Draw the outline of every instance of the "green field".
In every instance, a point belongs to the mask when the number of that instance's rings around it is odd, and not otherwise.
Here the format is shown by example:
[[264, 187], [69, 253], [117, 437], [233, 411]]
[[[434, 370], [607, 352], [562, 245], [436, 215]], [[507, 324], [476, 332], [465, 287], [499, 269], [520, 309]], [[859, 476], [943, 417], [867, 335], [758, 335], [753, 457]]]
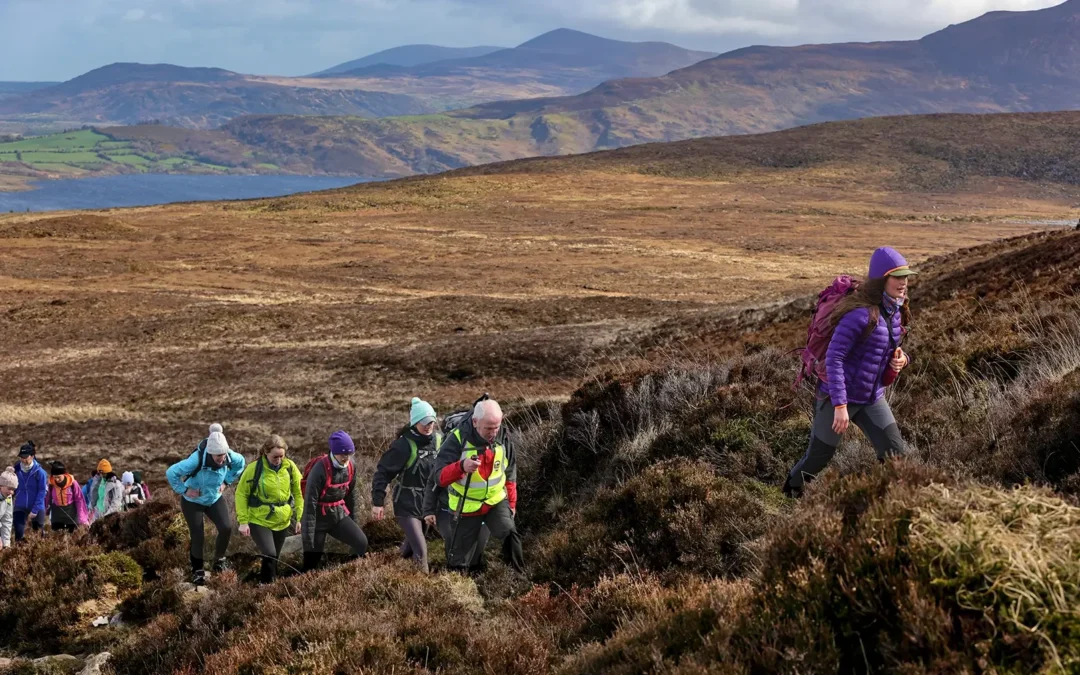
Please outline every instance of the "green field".
[[18, 162], [35, 170], [57, 174], [80, 175], [89, 171], [103, 173], [168, 172], [177, 170], [220, 173], [230, 171], [229, 167], [208, 163], [172, 152], [168, 158], [148, 149], [148, 144], [129, 140], [116, 140], [95, 130], [81, 130], [28, 138], [0, 144], [0, 173], [5, 173], [5, 168], [14, 169]]

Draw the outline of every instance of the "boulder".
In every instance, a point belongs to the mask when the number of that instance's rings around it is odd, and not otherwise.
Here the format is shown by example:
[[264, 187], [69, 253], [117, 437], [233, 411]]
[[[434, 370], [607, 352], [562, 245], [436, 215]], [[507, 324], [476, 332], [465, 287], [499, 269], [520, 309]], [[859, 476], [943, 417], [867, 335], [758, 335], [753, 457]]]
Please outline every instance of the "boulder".
[[53, 673], [77, 673], [83, 666], [83, 660], [75, 656], [64, 654], [47, 656], [33, 660], [34, 668]]
[[111, 657], [111, 653], [106, 652], [91, 656], [87, 659], [83, 668], [78, 675], [102, 675], [103, 668]]

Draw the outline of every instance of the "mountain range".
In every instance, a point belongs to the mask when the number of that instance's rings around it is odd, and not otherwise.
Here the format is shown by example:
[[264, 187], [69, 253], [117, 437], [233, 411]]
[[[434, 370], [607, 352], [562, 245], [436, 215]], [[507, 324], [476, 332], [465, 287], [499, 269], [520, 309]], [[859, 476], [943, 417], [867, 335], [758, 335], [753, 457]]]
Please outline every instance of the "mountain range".
[[990, 13], [912, 41], [810, 45], [794, 47], [753, 47], [737, 50], [658, 77], [615, 79], [576, 96], [501, 101], [417, 119], [301, 118], [285, 116], [250, 116], [231, 121], [223, 130], [247, 143], [273, 139], [276, 152], [300, 156], [332, 148], [334, 170], [370, 175], [430, 172], [514, 158], [586, 152], [650, 142], [762, 132], [821, 122], [875, 116], [953, 112], [974, 113], [1050, 111], [1080, 109], [1080, 0], [1037, 11]]
[[369, 67], [383, 65], [388, 66], [411, 67], [441, 61], [478, 57], [504, 49], [503, 47], [485, 46], [455, 48], [424, 44], [400, 46], [374, 53], [367, 56], [340, 64], [314, 74], [314, 76], [334, 75]]
[[[154, 121], [194, 129], [213, 129], [237, 117], [251, 114], [390, 116], [427, 114], [506, 99], [579, 93], [612, 78], [659, 75], [713, 56], [663, 43], [633, 43], [610, 40], [571, 30], [555, 30], [513, 48], [486, 52], [487, 48], [459, 50], [421, 46], [400, 48], [331, 68], [331, 73], [301, 78], [247, 75], [216, 68], [189, 68], [166, 64], [119, 63], [99, 68], [61, 84], [35, 90], [0, 101], [0, 122], [47, 128], [51, 121], [54, 126], [132, 124]], [[439, 55], [454, 57], [449, 61], [424, 62]]]

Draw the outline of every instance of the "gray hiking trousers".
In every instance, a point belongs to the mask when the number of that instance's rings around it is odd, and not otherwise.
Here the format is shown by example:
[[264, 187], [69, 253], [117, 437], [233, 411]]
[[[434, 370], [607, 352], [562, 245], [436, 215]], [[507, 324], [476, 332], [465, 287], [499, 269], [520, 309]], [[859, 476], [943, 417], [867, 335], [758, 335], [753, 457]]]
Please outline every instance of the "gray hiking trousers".
[[[817, 400], [810, 441], [806, 453], [790, 472], [788, 482], [794, 488], [801, 488], [825, 469], [833, 457], [842, 437], [832, 430], [835, 409], [830, 398]], [[906, 447], [890, 407], [885, 399], [881, 398], [873, 404], [848, 404], [850, 422], [862, 430], [876, 450], [879, 461], [883, 462], [887, 457], [905, 455]]]
[[427, 555], [427, 545], [424, 533], [424, 524], [421, 519], [410, 516], [396, 516], [396, 521], [405, 533], [405, 539], [399, 549], [399, 554], [404, 558], [413, 560], [425, 574], [429, 572], [429, 567]]

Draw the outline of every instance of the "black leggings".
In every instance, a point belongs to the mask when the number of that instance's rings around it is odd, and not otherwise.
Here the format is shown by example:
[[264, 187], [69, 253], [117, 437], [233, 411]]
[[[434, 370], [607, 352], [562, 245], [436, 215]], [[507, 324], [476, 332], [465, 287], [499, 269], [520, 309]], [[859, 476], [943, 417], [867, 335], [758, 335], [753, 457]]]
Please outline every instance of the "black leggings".
[[250, 524], [250, 535], [256, 547], [263, 556], [275, 559], [280, 556], [280, 552], [286, 539], [289, 535], [291, 527], [287, 527], [281, 530], [274, 531], [260, 525]]
[[224, 499], [218, 499], [212, 506], [204, 506], [193, 502], [181, 497], [181, 510], [189, 528], [191, 544], [190, 555], [195, 560], [203, 560], [204, 538], [204, 515], [211, 520], [217, 530], [214, 559], [219, 560], [225, 556], [232, 533], [232, 519]]
[[304, 572], [310, 571], [318, 567], [325, 549], [325, 542], [327, 534], [349, 546], [357, 557], [363, 557], [366, 553], [368, 541], [366, 536], [358, 524], [350, 517], [345, 517], [327, 529], [322, 529], [317, 526], [313, 537], [314, 550], [304, 550]]

